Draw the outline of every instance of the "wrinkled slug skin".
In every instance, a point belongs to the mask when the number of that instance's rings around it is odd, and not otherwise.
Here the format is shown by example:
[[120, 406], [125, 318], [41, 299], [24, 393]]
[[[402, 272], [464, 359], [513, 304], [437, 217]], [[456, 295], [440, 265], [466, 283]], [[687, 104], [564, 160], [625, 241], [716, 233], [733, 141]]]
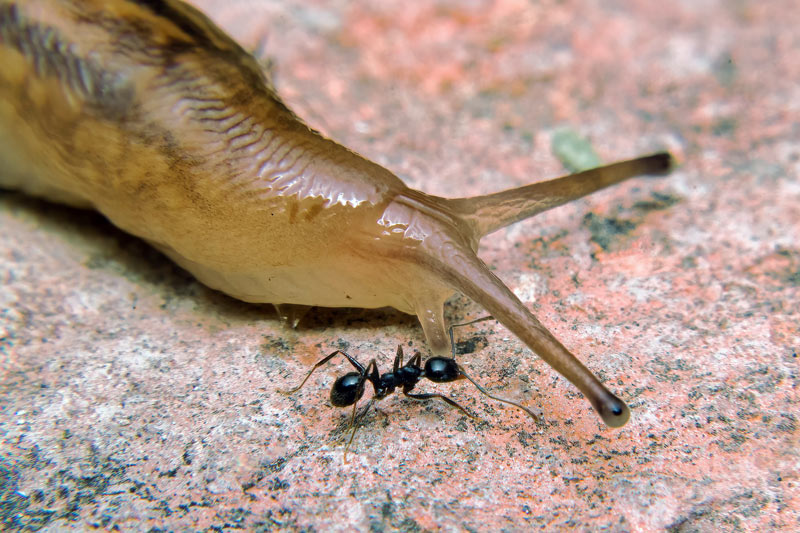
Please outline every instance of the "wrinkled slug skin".
[[[277, 98], [255, 61], [191, 7], [173, 2], [28, 0], [0, 3], [2, 34], [0, 85], [2, 108], [3, 164], [2, 185], [71, 204], [96, 208], [122, 229], [148, 240], [212, 287], [247, 301], [334, 306], [394, 306], [413, 313], [413, 303], [390, 288], [407, 286], [409, 280], [375, 264], [375, 252], [360, 245], [381, 237], [382, 229], [375, 224], [393, 197], [407, 189], [391, 173], [310, 131]], [[362, 283], [367, 266], [382, 269], [373, 286]]]
[[447, 200], [411, 190], [387, 170], [312, 131], [283, 104], [255, 60], [197, 10], [176, 0], [0, 0], [0, 187], [19, 190], [57, 202], [96, 209], [121, 229], [147, 240], [209, 286], [245, 301], [340, 307], [392, 307], [419, 316], [432, 351], [441, 354], [449, 351], [442, 303], [457, 290], [475, 300], [585, 393], [607, 424], [618, 426], [627, 421], [627, 408], [563, 347], [475, 255], [480, 238], [486, 233], [639, 173], [664, 172], [669, 165], [666, 153], [484, 197]]

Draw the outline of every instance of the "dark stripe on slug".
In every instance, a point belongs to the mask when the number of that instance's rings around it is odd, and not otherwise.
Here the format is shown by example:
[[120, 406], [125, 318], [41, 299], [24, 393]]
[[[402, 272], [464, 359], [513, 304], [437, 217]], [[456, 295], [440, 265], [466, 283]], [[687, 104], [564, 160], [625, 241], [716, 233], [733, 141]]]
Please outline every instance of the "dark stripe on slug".
[[165, 0], [128, 0], [133, 4], [141, 6], [151, 11], [152, 14], [167, 20], [173, 24], [198, 44], [205, 48], [213, 47], [220, 48], [217, 43], [212, 42], [208, 27], [201, 28], [197, 25], [196, 21], [192, 21], [185, 11], [185, 6], [176, 7], [176, 3]]
[[221, 89], [225, 90], [224, 104], [228, 106], [248, 105], [256, 95], [269, 97], [275, 105], [290, 113], [274, 91], [265, 73], [254, 59], [238, 44], [196, 8], [177, 0], [117, 0], [128, 9], [117, 12], [105, 9], [101, 0], [65, 0], [73, 5], [72, 14], [80, 22], [104, 28], [114, 38], [113, 47], [139, 64], [159, 68], [164, 82], [179, 91], [183, 90], [187, 96], [205, 96], [204, 87], [212, 86], [218, 97]]
[[[180, 53], [192, 51], [198, 53], [202, 51], [228, 63], [239, 65], [246, 73], [248, 77], [254, 75], [263, 80], [264, 73], [237, 42], [220, 29], [199, 10], [183, 2], [175, 0], [126, 0], [129, 4], [138, 6], [159, 20], [154, 24], [149, 22], [143, 25], [141, 20], [137, 20], [132, 17], [119, 21], [123, 24], [127, 23], [142, 36], [150, 36], [151, 44], [155, 44], [153, 38], [156, 34], [165, 41], [158, 42], [163, 54]], [[166, 30], [172, 25], [172, 31]]]
[[57, 29], [30, 21], [21, 14], [16, 3], [0, 4], [0, 44], [17, 50], [31, 65], [33, 72], [40, 78], [54, 77], [60, 80], [76, 94], [80, 96], [92, 109], [111, 119], [122, 117], [130, 111], [133, 98], [133, 90], [114, 76], [109, 74], [93, 61], [78, 56], [65, 41]]

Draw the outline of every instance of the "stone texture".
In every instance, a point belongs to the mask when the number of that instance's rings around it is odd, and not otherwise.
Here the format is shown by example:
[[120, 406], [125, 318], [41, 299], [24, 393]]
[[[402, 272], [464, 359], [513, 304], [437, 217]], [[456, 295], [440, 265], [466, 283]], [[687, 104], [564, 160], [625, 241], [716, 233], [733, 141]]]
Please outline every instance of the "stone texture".
[[[476, 422], [438, 403], [418, 404], [393, 396], [367, 417], [343, 463], [349, 413], [327, 405], [328, 388], [347, 364], [322, 369], [297, 395], [287, 398], [276, 391], [297, 384], [312, 363], [338, 347], [388, 368], [396, 346], [426, 350], [416, 319], [388, 310], [314, 310], [294, 332], [282, 325], [270, 307], [241, 304], [205, 288], [139, 241], [119, 232], [97, 215], [49, 205], [11, 193], [0, 192], [0, 520], [7, 529], [230, 530], [489, 530], [554, 529], [633, 531], [796, 530], [800, 528], [798, 474], [798, 362], [800, 310], [800, 85], [800, 12], [791, 0], [675, 2], [569, 0], [533, 3], [520, 0], [415, 2], [199, 0], [195, 2], [248, 47], [271, 59], [277, 86], [291, 106], [313, 126], [398, 173], [407, 183], [430, 193], [459, 196], [493, 191], [564, 173], [550, 146], [552, 133], [567, 126], [587, 138], [605, 162], [669, 148], [682, 164], [669, 178], [637, 179], [485, 238], [481, 254], [554, 332], [632, 406], [632, 421], [620, 431], [605, 428], [576, 391], [494, 321], [462, 329], [463, 365], [490, 390], [544, 412], [540, 426], [460, 384], [438, 387], [484, 418]], [[477, 306], [460, 296], [449, 307], [454, 321], [482, 314]]]

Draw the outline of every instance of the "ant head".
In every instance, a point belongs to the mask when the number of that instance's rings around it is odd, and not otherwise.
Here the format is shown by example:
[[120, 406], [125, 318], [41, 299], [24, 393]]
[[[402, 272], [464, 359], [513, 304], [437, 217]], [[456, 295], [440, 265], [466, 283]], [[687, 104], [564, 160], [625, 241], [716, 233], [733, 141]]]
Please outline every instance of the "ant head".
[[452, 382], [463, 378], [464, 376], [455, 360], [451, 358], [439, 357], [432, 357], [425, 362], [424, 371], [424, 376], [431, 381], [438, 383]]
[[332, 405], [336, 407], [343, 407], [353, 405], [363, 396], [365, 388], [365, 378], [360, 372], [350, 372], [338, 378], [333, 385], [330, 394], [330, 400]]

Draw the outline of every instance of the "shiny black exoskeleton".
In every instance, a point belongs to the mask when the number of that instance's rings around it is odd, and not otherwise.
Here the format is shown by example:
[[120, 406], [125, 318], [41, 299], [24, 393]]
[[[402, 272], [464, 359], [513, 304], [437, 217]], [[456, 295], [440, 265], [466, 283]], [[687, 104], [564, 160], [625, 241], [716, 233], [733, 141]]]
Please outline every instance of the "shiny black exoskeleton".
[[417, 353], [404, 365], [402, 346], [398, 347], [392, 371], [381, 375], [374, 359], [365, 367], [350, 355], [340, 350], [335, 351], [317, 363], [312, 371], [337, 355], [343, 355], [358, 371], [345, 374], [335, 381], [330, 394], [331, 404], [337, 407], [345, 407], [355, 404], [363, 396], [366, 382], [370, 382], [374, 389], [374, 400], [380, 400], [395, 392], [396, 388], [402, 388], [403, 394], [417, 400], [424, 400], [436, 397], [440, 398], [449, 404], [463, 410], [459, 405], [445, 396], [430, 393], [414, 394], [410, 392], [422, 378], [438, 383], [452, 382], [467, 377], [453, 358], [433, 357], [426, 361], [424, 367], [420, 367], [421, 354]]
[[[422, 357], [417, 351], [405, 365], [402, 347], [398, 346], [392, 371], [381, 374], [374, 358], [370, 361], [366, 367], [353, 357], [342, 350], [337, 350], [328, 355], [315, 364], [301, 383], [295, 388], [285, 393], [291, 394], [302, 388], [315, 370], [338, 355], [344, 356], [357, 371], [348, 373], [340, 377], [334, 382], [330, 394], [331, 405], [338, 407], [354, 406], [351, 421], [353, 431], [345, 449], [345, 455], [355, 434], [356, 404], [363, 397], [367, 381], [372, 384], [374, 391], [373, 397], [361, 414], [362, 418], [376, 400], [380, 400], [392, 394], [399, 388], [406, 397], [421, 401], [438, 398], [474, 418], [478, 418], [449, 397], [435, 393], [415, 393], [411, 392], [420, 380], [427, 379], [436, 383], [445, 383], [466, 379], [473, 383], [480, 392], [495, 400], [512, 405], [524, 411], [534, 419], [538, 419], [537, 415], [525, 407], [512, 401], [493, 396], [470, 377], [455, 360], [455, 352], [451, 358], [437, 356], [429, 358], [421, 367]], [[485, 317], [459, 326], [470, 324], [491, 318]], [[453, 330], [455, 326], [451, 326], [450, 331], [451, 342], [453, 346]]]

